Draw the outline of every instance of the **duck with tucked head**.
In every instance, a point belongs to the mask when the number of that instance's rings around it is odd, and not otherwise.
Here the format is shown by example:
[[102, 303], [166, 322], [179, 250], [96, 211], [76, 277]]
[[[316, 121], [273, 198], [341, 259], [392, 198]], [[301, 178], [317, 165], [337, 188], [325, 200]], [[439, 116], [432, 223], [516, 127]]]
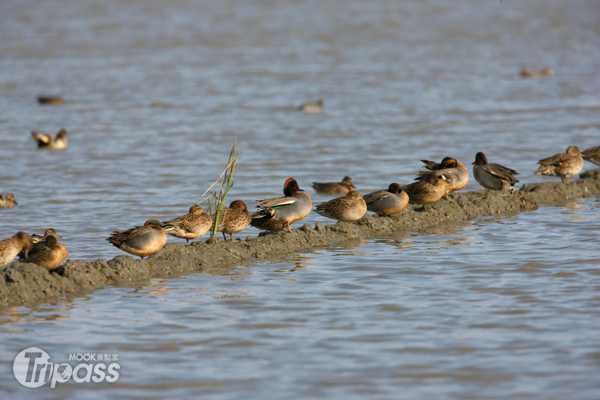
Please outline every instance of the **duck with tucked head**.
[[389, 216], [398, 213], [405, 209], [409, 201], [409, 196], [401, 189], [400, 185], [396, 183], [389, 184], [388, 190], [381, 190], [370, 193], [363, 196], [367, 206], [367, 210], [374, 212], [381, 216]]
[[508, 184], [514, 192], [514, 185], [519, 181], [513, 176], [518, 174], [518, 172], [514, 170], [498, 164], [492, 164], [488, 163], [485, 154], [481, 152], [478, 152], [473, 163], [473, 173], [476, 180], [482, 187], [492, 190], [501, 190]]
[[448, 194], [452, 192], [457, 191], [465, 187], [469, 180], [469, 176], [465, 167], [454, 158], [446, 157], [439, 164], [432, 161], [425, 160], [421, 160], [429, 171], [423, 171], [419, 172], [419, 177], [415, 178], [415, 180], [423, 180], [432, 173], [434, 173], [439, 177], [444, 176], [443, 179], [447, 187], [446, 199], [452, 202], [454, 201], [448, 198]]
[[27, 233], [23, 232], [19, 232], [11, 237], [0, 241], [0, 267], [3, 267], [9, 263], [22, 251], [27, 256], [29, 252], [33, 247], [33, 242], [31, 237]]
[[[240, 200], [236, 200], [231, 203], [229, 207], [223, 207], [218, 223], [218, 227], [217, 231], [223, 233], [224, 240], [226, 240], [226, 234], [230, 234], [230, 240], [233, 240], [233, 234], [241, 232], [249, 226], [252, 220], [252, 216], [248, 210], [246, 204]], [[213, 220], [216, 220], [216, 216], [213, 214]]]
[[[261, 200], [258, 200], [258, 207], [260, 211], [253, 214], [252, 225], [258, 229], [269, 230], [268, 228], [281, 226], [283, 228], [287, 227], [287, 231], [291, 231], [290, 227], [291, 223], [295, 222], [305, 217], [310, 213], [312, 206], [312, 202], [310, 196], [302, 191], [294, 178], [289, 178], [285, 181], [283, 191], [285, 197], [281, 197]], [[262, 221], [266, 216], [270, 221], [268, 222]], [[273, 210], [272, 214], [270, 209]]]
[[580, 154], [579, 149], [575, 146], [569, 146], [567, 149], [565, 154], [559, 154], [543, 159], [538, 162], [540, 165], [538, 169], [535, 173], [535, 175], [542, 175], [557, 176], [561, 177], [563, 183], [569, 178], [579, 173], [583, 167], [583, 159]]
[[363, 217], [367, 210], [367, 205], [362, 194], [355, 190], [348, 192], [345, 197], [336, 198], [326, 202], [318, 204], [316, 207], [316, 212], [322, 216], [344, 222], [354, 222]]
[[162, 223], [162, 227], [167, 234], [176, 237], [186, 239], [188, 245], [190, 244], [189, 239], [195, 239], [203, 235], [209, 230], [213, 223], [213, 220], [211, 216], [203, 211], [202, 207], [197, 204], [190, 207], [188, 214], [176, 218]]
[[46, 240], [35, 243], [33, 247], [29, 252], [27, 256], [20, 258], [24, 262], [36, 264], [50, 271], [60, 266], [65, 261], [68, 256], [68, 250], [66, 246], [58, 242], [55, 236], [48, 236]]
[[588, 161], [600, 166], [600, 146], [596, 146], [598, 147], [592, 147], [587, 149], [581, 153], [582, 156], [584, 160]]
[[39, 148], [45, 149], [58, 150], [62, 150], [66, 149], [68, 145], [68, 141], [66, 137], [67, 133], [65, 129], [61, 129], [56, 135], [46, 135], [40, 132], [32, 131], [32, 136], [37, 143]]
[[447, 194], [447, 186], [444, 180], [446, 176], [436, 174], [435, 171], [425, 176], [420, 180], [404, 187], [403, 190], [409, 195], [409, 201], [415, 203], [423, 205], [423, 211], [427, 211], [426, 206], [427, 205], [437, 202], [445, 194]]
[[322, 99], [320, 99], [316, 101], [303, 104], [298, 107], [298, 110], [303, 111], [309, 113], [320, 113], [323, 109], [323, 105], [324, 103]]
[[167, 236], [161, 225], [160, 221], [156, 219], [148, 219], [142, 227], [136, 227], [123, 231], [113, 231], [112, 235], [106, 239], [116, 247], [126, 252], [143, 258], [156, 253], [167, 243]]
[[323, 183], [317, 182], [313, 182], [312, 186], [316, 193], [323, 194], [331, 194], [329, 195], [338, 194], [345, 194], [352, 190], [355, 190], [352, 179], [348, 176], [345, 176], [341, 182], [329, 182]]
[[13, 194], [9, 193], [5, 196], [4, 196], [0, 194], [0, 208], [14, 208], [15, 205], [18, 205]]

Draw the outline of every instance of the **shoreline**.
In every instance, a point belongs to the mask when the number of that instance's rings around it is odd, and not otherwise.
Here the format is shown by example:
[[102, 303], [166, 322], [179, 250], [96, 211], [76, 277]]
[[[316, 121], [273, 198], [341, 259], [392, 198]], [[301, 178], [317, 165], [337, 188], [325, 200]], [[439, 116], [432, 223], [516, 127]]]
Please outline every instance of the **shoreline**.
[[193, 242], [188, 246], [181, 243], [168, 243], [157, 253], [143, 260], [127, 255], [120, 255], [110, 260], [99, 259], [91, 262], [69, 259], [60, 267], [50, 272], [37, 265], [15, 261], [11, 266], [0, 271], [0, 307], [19, 306], [29, 306], [58, 300], [60, 296], [85, 291], [89, 292], [108, 286], [122, 283], [174, 276], [182, 273], [197, 272], [209, 273], [220, 269], [238, 266], [249, 260], [269, 260], [285, 254], [304, 252], [338, 243], [400, 231], [414, 231], [427, 229], [442, 223], [467, 220], [512, 211], [536, 211], [539, 205], [546, 205], [574, 198], [583, 198], [600, 193], [600, 168], [583, 172], [578, 179], [566, 183], [554, 182], [526, 184], [512, 195], [505, 192], [481, 190], [462, 193], [458, 192], [452, 193], [455, 204], [442, 199], [430, 206], [429, 212], [414, 211], [422, 208], [418, 205], [410, 204], [401, 212], [390, 217], [380, 217], [367, 214], [356, 223], [306, 224], [291, 230], [261, 233], [257, 237], [225, 242], [219, 237]]

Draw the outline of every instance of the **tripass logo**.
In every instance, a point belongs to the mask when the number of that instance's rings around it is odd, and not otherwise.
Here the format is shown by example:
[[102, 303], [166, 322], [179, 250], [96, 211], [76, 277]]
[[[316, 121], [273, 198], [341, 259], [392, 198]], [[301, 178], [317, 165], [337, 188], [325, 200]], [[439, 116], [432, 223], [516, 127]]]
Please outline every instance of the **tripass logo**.
[[[116, 382], [119, 377], [119, 373], [120, 365], [114, 362], [107, 366], [102, 362], [94, 364], [90, 363], [80, 363], [73, 368], [70, 364], [65, 363], [59, 364], [50, 362], [50, 357], [48, 353], [36, 347], [30, 347], [20, 352], [16, 357], [13, 364], [13, 370], [15, 377], [19, 383], [26, 387], [31, 388], [41, 387], [49, 381], [51, 381], [51, 388], [55, 388], [57, 382], [64, 383], [73, 377], [73, 381], [77, 383], [102, 382], [105, 380], [111, 383]], [[69, 360], [84, 361], [118, 361], [118, 355], [114, 354], [97, 355], [88, 353], [84, 354], [70, 354]]]

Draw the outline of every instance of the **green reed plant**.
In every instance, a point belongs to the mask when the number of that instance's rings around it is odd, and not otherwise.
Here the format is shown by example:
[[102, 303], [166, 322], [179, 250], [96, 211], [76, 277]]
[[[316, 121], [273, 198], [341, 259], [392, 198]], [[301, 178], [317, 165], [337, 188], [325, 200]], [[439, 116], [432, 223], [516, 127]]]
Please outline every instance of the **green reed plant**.
[[[232, 148], [230, 152], [226, 168], [221, 174], [219, 178], [204, 192], [203, 197], [209, 192], [208, 201], [208, 206], [209, 214], [213, 216], [214, 223], [211, 234], [211, 237], [215, 237], [218, 231], [219, 221], [221, 219], [226, 197], [229, 191], [234, 185], [234, 181], [233, 176], [238, 157], [241, 150], [241, 144], [239, 149], [236, 148], [237, 142], [235, 131], [232, 129], [234, 136]], [[220, 190], [218, 192], [211, 190], [218, 182], [221, 182]], [[213, 208], [215, 210], [213, 215]]]

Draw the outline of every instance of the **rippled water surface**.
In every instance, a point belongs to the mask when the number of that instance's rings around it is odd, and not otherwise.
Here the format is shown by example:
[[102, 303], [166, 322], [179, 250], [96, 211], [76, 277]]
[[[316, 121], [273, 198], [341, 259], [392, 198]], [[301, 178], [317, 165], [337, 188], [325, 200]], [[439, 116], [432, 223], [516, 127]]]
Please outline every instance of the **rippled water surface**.
[[[309, 188], [312, 181], [334, 181], [350, 174], [361, 193], [412, 181], [422, 159], [438, 160], [450, 154], [468, 165], [481, 150], [490, 160], [518, 170], [521, 183], [558, 179], [534, 176], [537, 160], [576, 145], [581, 149], [600, 145], [600, 7], [597, 1], [548, 0], [483, 2], [474, 0], [402, 2], [372, 1], [274, 1], [8, 0], [0, 2], [0, 190], [16, 194], [17, 208], [0, 210], [1, 239], [21, 230], [40, 233], [49, 226], [61, 233], [73, 259], [109, 259], [122, 253], [104, 240], [113, 229], [127, 229], [150, 218], [169, 219], [184, 213], [222, 172], [235, 130], [242, 148], [229, 201], [242, 198], [253, 209], [256, 199], [280, 195], [284, 180], [292, 175], [315, 201], [326, 200]], [[0, 348], [3, 376], [0, 387], [12, 396], [24, 393], [11, 374], [12, 359], [25, 346], [40, 346], [59, 361], [75, 351], [119, 353], [122, 376], [116, 384], [65, 384], [56, 389], [34, 389], [36, 397], [192, 397], [199, 393], [211, 398], [377, 397], [382, 398], [596, 398], [600, 397], [598, 325], [599, 202], [596, 196], [525, 213], [443, 226], [431, 232], [409, 232], [286, 257], [274, 262], [242, 266], [223, 276], [196, 274], [102, 290], [52, 304], [4, 310]], [[62, 126], [69, 131], [69, 148], [61, 152], [39, 151], [30, 136], [31, 129], [55, 134]], [[326, 106], [320, 115], [297, 112], [296, 105], [323, 97]], [[520, 68], [534, 70], [554, 67], [554, 78], [520, 79]], [[34, 100], [39, 94], [62, 95], [68, 102], [63, 106], [41, 106]], [[330, 222], [312, 212], [305, 222]], [[253, 227], [235, 237], [259, 234]], [[464, 190], [480, 189], [473, 179]]]

